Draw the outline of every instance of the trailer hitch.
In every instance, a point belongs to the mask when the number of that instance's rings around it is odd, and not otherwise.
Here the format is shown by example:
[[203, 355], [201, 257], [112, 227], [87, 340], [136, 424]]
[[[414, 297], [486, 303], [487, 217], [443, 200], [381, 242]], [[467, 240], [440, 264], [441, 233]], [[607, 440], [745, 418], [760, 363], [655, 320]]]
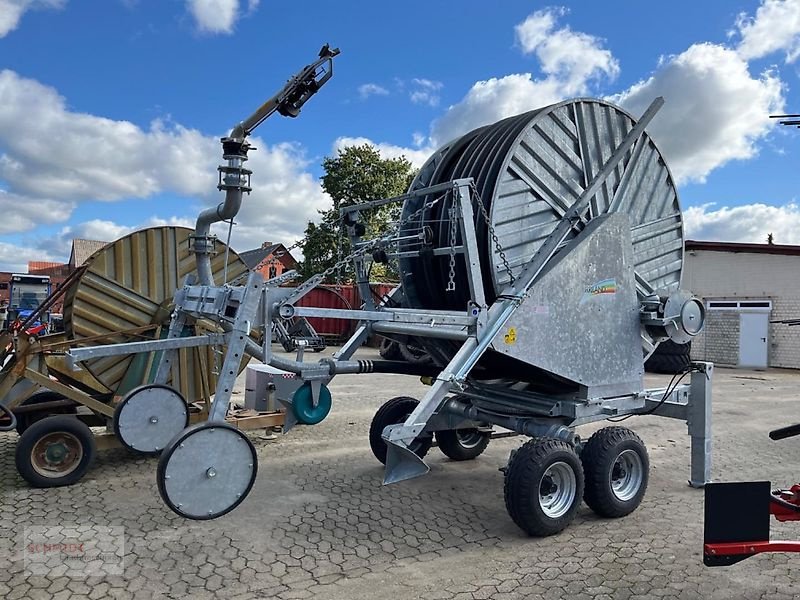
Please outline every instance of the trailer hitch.
[[[789, 489], [772, 490], [770, 481], [729, 483], [710, 483], [705, 486], [704, 545], [703, 553], [705, 566], [729, 566], [760, 553], [775, 552], [800, 552], [800, 541], [770, 541], [770, 515], [780, 522], [800, 521], [800, 484], [795, 484]], [[800, 435], [800, 424], [772, 430], [769, 434], [770, 439], [777, 440]]]

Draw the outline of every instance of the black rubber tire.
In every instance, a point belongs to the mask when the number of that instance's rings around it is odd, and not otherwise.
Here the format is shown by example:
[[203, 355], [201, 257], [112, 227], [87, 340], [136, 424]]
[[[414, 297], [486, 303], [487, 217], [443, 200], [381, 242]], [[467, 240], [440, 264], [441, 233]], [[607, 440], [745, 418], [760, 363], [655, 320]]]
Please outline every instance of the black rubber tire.
[[655, 354], [666, 355], [689, 355], [691, 351], [691, 342], [684, 344], [679, 344], [671, 340], [665, 340], [658, 345]]
[[393, 340], [383, 337], [381, 340], [379, 351], [381, 357], [387, 360], [404, 360], [400, 350], [399, 343]]
[[491, 440], [491, 432], [480, 432], [475, 429], [465, 429], [459, 431], [462, 435], [466, 433], [480, 435], [480, 439], [475, 445], [465, 446], [457, 430], [449, 430], [437, 431], [435, 435], [438, 446], [442, 453], [452, 460], [459, 461], [473, 460], [483, 453]]
[[[573, 520], [580, 505], [584, 484], [583, 469], [579, 458], [573, 446], [563, 441], [550, 438], [534, 438], [527, 442], [512, 454], [505, 472], [504, 494], [507, 511], [516, 524], [529, 535], [542, 537], [555, 534], [566, 528]], [[545, 514], [539, 502], [540, 487], [545, 474], [550, 467], [559, 462], [566, 463], [572, 470], [575, 476], [576, 491], [574, 499], [568, 510], [561, 517], [554, 518]]]
[[676, 374], [684, 372], [691, 366], [691, 359], [689, 354], [659, 354], [657, 350], [645, 363], [645, 369], [647, 372], [661, 374]]
[[[32, 424], [23, 434], [17, 444], [15, 455], [15, 462], [18, 472], [31, 486], [39, 488], [46, 488], [72, 485], [81, 479], [89, 469], [96, 454], [96, 446], [93, 434], [87, 425], [74, 416], [66, 415], [56, 415], [47, 417]], [[81, 445], [82, 455], [76, 468], [70, 472], [60, 477], [49, 477], [37, 472], [33, 465], [31, 455], [36, 444], [45, 436], [59, 432], [63, 432], [71, 435]]]
[[[68, 414], [76, 414], [76, 406], [53, 409], [46, 412], [44, 411], [23, 413], [17, 416], [17, 420], [16, 431], [20, 436], [33, 424], [49, 416], [55, 415]], [[42, 390], [33, 394], [27, 399], [20, 404], [20, 406], [28, 406], [46, 402], [61, 400], [66, 400], [65, 396], [57, 392], [49, 390]]]
[[[625, 427], [614, 426], [604, 428], [594, 433], [582, 448], [581, 457], [585, 478], [584, 501], [597, 515], [608, 518], [617, 518], [628, 515], [639, 506], [646, 492], [649, 478], [649, 458], [645, 445], [638, 435]], [[634, 496], [625, 501], [618, 499], [612, 488], [611, 481], [613, 469], [618, 457], [624, 450], [633, 450], [639, 457], [643, 471], [640, 487]]]
[[[369, 439], [371, 450], [379, 462], [386, 464], [387, 446], [382, 437], [382, 433], [386, 426], [402, 423], [415, 408], [418, 404], [417, 400], [410, 397], [401, 396], [390, 399], [377, 411], [371, 423], [369, 433]], [[427, 434], [417, 438], [409, 447], [421, 458], [427, 454], [432, 444], [432, 436]]]

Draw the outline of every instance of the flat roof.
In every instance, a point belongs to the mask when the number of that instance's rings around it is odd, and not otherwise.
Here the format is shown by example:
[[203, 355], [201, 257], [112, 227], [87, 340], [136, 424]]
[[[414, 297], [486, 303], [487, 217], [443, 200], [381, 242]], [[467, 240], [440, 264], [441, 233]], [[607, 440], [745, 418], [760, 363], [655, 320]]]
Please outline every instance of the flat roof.
[[768, 244], [763, 244], [731, 242], [705, 241], [685, 240], [685, 251], [698, 250], [717, 252], [742, 253], [771, 254], [800, 256], [800, 245]]

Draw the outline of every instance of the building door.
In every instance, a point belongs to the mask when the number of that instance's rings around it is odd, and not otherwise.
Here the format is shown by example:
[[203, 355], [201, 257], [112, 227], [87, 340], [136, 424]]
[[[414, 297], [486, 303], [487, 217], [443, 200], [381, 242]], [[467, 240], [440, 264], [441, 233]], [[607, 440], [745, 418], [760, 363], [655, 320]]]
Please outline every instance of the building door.
[[769, 314], [765, 312], [740, 312], [740, 321], [739, 360], [739, 366], [754, 368], [767, 368], [767, 345]]

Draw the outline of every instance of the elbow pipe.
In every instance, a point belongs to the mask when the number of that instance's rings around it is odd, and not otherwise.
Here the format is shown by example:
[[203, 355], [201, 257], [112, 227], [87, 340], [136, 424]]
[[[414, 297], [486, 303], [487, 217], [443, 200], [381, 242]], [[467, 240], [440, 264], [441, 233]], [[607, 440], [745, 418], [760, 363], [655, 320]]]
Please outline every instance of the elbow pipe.
[[211, 264], [211, 249], [208, 242], [208, 238], [211, 225], [218, 222], [227, 221], [235, 217], [241, 208], [243, 194], [241, 189], [227, 189], [225, 201], [214, 208], [202, 211], [197, 219], [195, 229], [195, 246], [196, 260], [199, 284], [213, 286], [214, 282]]
[[[300, 362], [283, 358], [273, 354], [269, 361], [270, 365], [288, 372], [299, 374], [304, 370], [308, 368], [308, 363]], [[247, 336], [245, 352], [251, 356], [263, 362], [266, 362], [266, 357], [261, 346], [251, 338]]]
[[227, 160], [227, 166], [219, 166], [221, 177], [218, 189], [226, 191], [225, 200], [214, 208], [204, 210], [198, 216], [195, 227], [194, 238], [194, 247], [199, 283], [203, 285], [214, 286], [211, 264], [211, 253], [213, 248], [210, 230], [212, 224], [233, 219], [238, 213], [241, 207], [244, 192], [250, 192], [249, 171], [243, 167], [250, 145], [243, 139], [223, 138], [223, 159]]

